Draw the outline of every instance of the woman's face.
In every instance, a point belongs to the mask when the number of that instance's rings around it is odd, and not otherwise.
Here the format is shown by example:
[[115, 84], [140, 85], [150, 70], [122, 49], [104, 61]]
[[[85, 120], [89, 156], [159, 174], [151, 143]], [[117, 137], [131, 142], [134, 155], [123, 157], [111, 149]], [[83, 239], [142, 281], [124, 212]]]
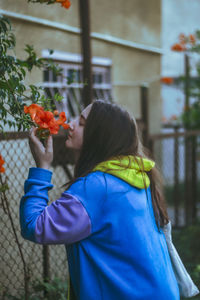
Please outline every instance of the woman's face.
[[66, 147], [75, 150], [80, 150], [82, 146], [83, 140], [83, 133], [86, 120], [90, 112], [92, 105], [93, 104], [90, 104], [84, 109], [80, 115], [80, 116], [73, 120], [69, 123], [70, 127], [69, 130], [68, 137], [65, 143]]

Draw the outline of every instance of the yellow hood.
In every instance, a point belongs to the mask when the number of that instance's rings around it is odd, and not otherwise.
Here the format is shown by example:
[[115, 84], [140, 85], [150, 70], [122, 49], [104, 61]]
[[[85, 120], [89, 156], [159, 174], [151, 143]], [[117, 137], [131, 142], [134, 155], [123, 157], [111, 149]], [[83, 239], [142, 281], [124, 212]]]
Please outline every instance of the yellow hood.
[[111, 174], [122, 179], [123, 180], [135, 187], [142, 189], [149, 186], [150, 184], [150, 180], [146, 172], [151, 170], [155, 165], [155, 162], [152, 161], [146, 158], [141, 158], [137, 156], [133, 156], [129, 155], [130, 156], [122, 156], [118, 158], [114, 158], [110, 160], [103, 162], [99, 163], [93, 170], [94, 171], [100, 171]]

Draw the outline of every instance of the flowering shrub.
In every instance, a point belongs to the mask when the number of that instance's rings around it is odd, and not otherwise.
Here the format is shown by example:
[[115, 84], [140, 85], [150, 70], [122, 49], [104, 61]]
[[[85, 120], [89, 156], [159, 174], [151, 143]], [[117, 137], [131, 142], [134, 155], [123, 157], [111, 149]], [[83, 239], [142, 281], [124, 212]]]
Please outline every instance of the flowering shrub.
[[191, 34], [188, 36], [187, 36], [182, 33], [179, 36], [179, 42], [172, 45], [171, 50], [174, 51], [181, 52], [190, 50], [196, 43], [196, 39], [195, 35]]
[[28, 0], [28, 2], [37, 3], [44, 3], [49, 4], [60, 3], [62, 7], [67, 8], [65, 9], [69, 9], [71, 5], [71, 2], [68, 0]]
[[[28, 57], [23, 60], [19, 59], [15, 56], [14, 50], [15, 46], [15, 37], [12, 32], [12, 28], [9, 20], [6, 18], [0, 15], [0, 131], [4, 131], [4, 126], [7, 125], [11, 128], [21, 130], [30, 129], [31, 126], [36, 125], [41, 129], [48, 129], [50, 134], [56, 134], [61, 126], [67, 129], [68, 125], [64, 124], [66, 120], [64, 113], [61, 113], [57, 121], [54, 117], [53, 111], [56, 107], [52, 107], [52, 99], [44, 97], [43, 88], [35, 85], [26, 85], [25, 80], [28, 72], [31, 72], [34, 67], [42, 70], [51, 69], [55, 75], [60, 75], [62, 70], [59, 66], [53, 63], [51, 59], [47, 60], [42, 58], [38, 58], [32, 46], [26, 45], [25, 51]], [[63, 97], [58, 94], [55, 94], [54, 99], [56, 101], [61, 101]], [[37, 115], [37, 122], [35, 122], [35, 118]], [[49, 53], [53, 53], [51, 49]], [[66, 80], [68, 83], [68, 79], [66, 76]], [[39, 106], [41, 110], [37, 110]]]
[[[181, 115], [180, 119], [185, 129], [200, 129], [200, 60], [196, 65], [197, 76], [195, 77], [191, 77], [181, 76], [178, 80], [177, 82], [183, 82], [184, 84], [184, 89], [186, 85], [186, 80], [187, 82], [187, 93], [185, 89], [184, 92], [186, 92], [188, 97], [192, 97], [194, 99], [193, 103], [184, 108], [184, 110], [182, 114]], [[179, 41], [173, 45], [172, 44], [171, 50], [179, 52], [191, 53], [192, 52], [199, 54], [200, 52], [200, 31], [196, 31], [195, 34], [190, 34], [187, 36], [183, 34], [183, 33], [179, 35]]]
[[[34, 50], [33, 46], [26, 45], [24, 59], [17, 58], [14, 50], [16, 42], [9, 19], [0, 14], [0, 132], [5, 131], [5, 125], [8, 125], [10, 129], [26, 130], [33, 126], [38, 127], [37, 131], [39, 138], [45, 138], [50, 134], [57, 134], [60, 126], [68, 130], [69, 126], [66, 122], [66, 117], [64, 112], [52, 111], [56, 108], [52, 106], [52, 100], [61, 101], [62, 97], [58, 94], [54, 95], [54, 99], [46, 98], [44, 94], [43, 88], [35, 85], [26, 85], [25, 80], [28, 72], [31, 72], [33, 68], [38, 68], [41, 70], [51, 69], [54, 75], [61, 75], [62, 69], [50, 59], [38, 58]], [[0, 206], [8, 217], [10, 221], [11, 229], [14, 235], [14, 238], [18, 248], [20, 257], [23, 265], [25, 294], [23, 299], [29, 299], [29, 281], [30, 279], [29, 268], [25, 258], [23, 248], [19, 240], [17, 232], [10, 208], [10, 204], [7, 194], [9, 187], [7, 183], [7, 177], [5, 176], [4, 159], [0, 153]], [[61, 4], [64, 8], [69, 8], [70, 4], [69, 0], [61, 1], [30, 0], [29, 2], [37, 2], [50, 4], [57, 2]], [[70, 79], [66, 76], [66, 82], [69, 84]], [[53, 52], [50, 49], [50, 54]]]

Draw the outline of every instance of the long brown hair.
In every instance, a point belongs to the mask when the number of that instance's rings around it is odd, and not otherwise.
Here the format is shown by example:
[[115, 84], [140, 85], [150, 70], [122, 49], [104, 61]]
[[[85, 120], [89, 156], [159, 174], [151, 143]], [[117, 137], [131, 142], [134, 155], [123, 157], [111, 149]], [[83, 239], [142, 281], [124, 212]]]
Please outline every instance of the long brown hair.
[[[130, 155], [149, 158], [147, 152], [142, 145], [139, 137], [137, 125], [135, 119], [129, 115], [129, 113], [118, 105], [107, 103], [101, 100], [97, 100], [93, 104], [90, 112], [87, 118], [84, 130], [83, 139], [83, 144], [81, 149], [79, 158], [75, 166], [74, 175], [73, 180], [69, 182], [70, 186], [77, 178], [85, 176], [92, 171], [95, 166], [99, 163], [110, 159], [114, 157], [118, 157], [126, 155]], [[150, 184], [153, 208], [156, 222], [159, 228], [163, 226], [169, 221], [164, 199], [160, 180], [161, 176], [157, 168], [155, 167], [147, 173], [150, 179]]]

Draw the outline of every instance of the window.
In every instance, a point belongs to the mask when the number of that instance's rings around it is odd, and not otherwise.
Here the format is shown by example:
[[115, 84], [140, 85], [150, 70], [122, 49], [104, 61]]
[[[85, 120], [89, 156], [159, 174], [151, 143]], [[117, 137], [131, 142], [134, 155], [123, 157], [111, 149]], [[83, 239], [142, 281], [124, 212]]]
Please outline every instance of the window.
[[[79, 114], [83, 108], [83, 104], [81, 94], [82, 94], [83, 82], [81, 59], [80, 55], [66, 53], [55, 51], [51, 56], [47, 50], [43, 50], [43, 57], [52, 58], [62, 69], [62, 76], [55, 76], [51, 70], [45, 70], [44, 72], [43, 85], [45, 89], [45, 92], [48, 97], [53, 99], [55, 94], [58, 93], [63, 96], [63, 102], [52, 102], [52, 104], [57, 110], [61, 111], [65, 111], [67, 118], [73, 117]], [[94, 57], [92, 61], [93, 94], [93, 99], [104, 99], [105, 101], [112, 102], [111, 71], [111, 60], [106, 58], [100, 58]]]

